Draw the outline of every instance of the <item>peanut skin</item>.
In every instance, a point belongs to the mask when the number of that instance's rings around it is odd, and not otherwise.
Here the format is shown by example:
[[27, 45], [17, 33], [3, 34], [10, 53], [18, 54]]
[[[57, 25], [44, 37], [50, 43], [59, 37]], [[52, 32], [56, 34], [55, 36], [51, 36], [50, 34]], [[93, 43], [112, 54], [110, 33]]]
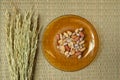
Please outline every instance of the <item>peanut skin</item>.
[[70, 51], [70, 47], [67, 45], [64, 46], [66, 51]]

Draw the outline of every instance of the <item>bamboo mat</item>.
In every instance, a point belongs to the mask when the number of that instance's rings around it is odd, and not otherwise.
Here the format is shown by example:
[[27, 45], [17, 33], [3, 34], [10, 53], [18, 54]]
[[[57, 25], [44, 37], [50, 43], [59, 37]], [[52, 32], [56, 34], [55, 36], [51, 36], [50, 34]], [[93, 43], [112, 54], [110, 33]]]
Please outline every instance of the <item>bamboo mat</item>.
[[33, 75], [34, 76], [34, 80], [119, 80], [120, 78], [120, 39], [120, 0], [0, 0], [0, 80], [9, 80], [9, 76], [8, 65], [5, 53], [5, 38], [4, 25], [5, 21], [4, 14], [6, 9], [10, 11], [10, 13], [14, 5], [21, 9], [21, 12], [24, 12], [26, 10], [30, 10], [31, 6], [35, 5], [34, 6], [34, 10], [41, 15], [41, 25], [45, 28], [49, 22], [55, 18], [62, 15], [67, 14], [73, 14], [81, 16], [85, 18], [91, 22], [95, 27], [99, 36], [100, 42], [100, 46], [98, 54], [94, 61], [87, 67], [81, 70], [74, 72], [65, 72], [57, 69], [52, 66], [47, 62], [42, 53], [41, 50], [39, 52], [36, 59], [37, 65], [36, 63], [35, 71]]

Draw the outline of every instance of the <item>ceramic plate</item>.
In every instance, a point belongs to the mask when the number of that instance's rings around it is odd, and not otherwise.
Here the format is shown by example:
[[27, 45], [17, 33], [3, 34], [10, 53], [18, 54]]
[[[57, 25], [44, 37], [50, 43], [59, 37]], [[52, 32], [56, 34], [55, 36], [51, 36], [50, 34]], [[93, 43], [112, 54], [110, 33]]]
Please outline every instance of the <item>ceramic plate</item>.
[[[61, 70], [68, 71], [74, 71], [79, 70], [86, 67], [87, 66], [92, 62], [96, 55], [98, 50], [99, 42], [97, 33], [94, 27], [90, 22], [83, 18], [79, 16], [75, 15], [63, 15], [65, 16], [61, 16], [55, 19], [51, 22], [48, 25], [44, 31], [42, 39], [42, 50], [44, 54], [44, 55], [48, 62], [56, 68]], [[56, 47], [56, 40], [55, 42], [56, 36], [57, 34], [69, 30], [73, 31], [78, 28], [82, 28], [80, 27], [84, 28], [85, 40], [86, 43], [85, 44], [86, 49], [83, 54], [83, 57], [80, 59], [74, 58], [76, 57], [71, 57], [67, 58], [62, 54], [60, 52]]]

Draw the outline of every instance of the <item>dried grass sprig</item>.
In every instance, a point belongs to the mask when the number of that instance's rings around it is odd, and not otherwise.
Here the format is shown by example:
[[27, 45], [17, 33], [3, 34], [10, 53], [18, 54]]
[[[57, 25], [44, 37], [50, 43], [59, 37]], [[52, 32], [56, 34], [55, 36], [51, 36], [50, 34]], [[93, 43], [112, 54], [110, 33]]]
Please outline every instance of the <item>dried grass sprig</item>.
[[40, 31], [40, 27], [38, 25], [38, 16], [36, 15], [31, 11], [25, 13], [25, 15], [21, 15], [19, 11], [18, 13], [16, 9], [16, 11], [15, 14], [11, 14], [8, 12], [6, 12], [6, 21], [7, 21], [6, 25], [5, 29], [6, 27], [6, 34], [7, 38], [6, 42], [7, 50], [6, 48], [7, 52], [7, 55], [10, 68], [11, 80], [31, 80], [31, 78], [34, 60], [36, 52], [37, 47], [38, 37]]

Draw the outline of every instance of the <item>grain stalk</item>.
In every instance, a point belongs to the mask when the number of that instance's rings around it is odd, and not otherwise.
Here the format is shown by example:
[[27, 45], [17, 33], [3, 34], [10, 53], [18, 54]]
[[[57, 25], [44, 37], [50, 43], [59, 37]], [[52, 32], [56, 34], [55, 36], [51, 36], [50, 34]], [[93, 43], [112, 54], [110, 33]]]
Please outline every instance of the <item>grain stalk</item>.
[[6, 12], [6, 20], [7, 22], [5, 27], [6, 31], [6, 33], [7, 39], [6, 37], [7, 57], [8, 59], [11, 77], [11, 80], [31, 80], [33, 65], [36, 52], [37, 47], [38, 37], [40, 30], [39, 26], [38, 25], [38, 16], [34, 16], [33, 12], [31, 10], [30, 12], [26, 12], [25, 15], [22, 15], [18, 12], [17, 12], [13, 15], [8, 12]]

